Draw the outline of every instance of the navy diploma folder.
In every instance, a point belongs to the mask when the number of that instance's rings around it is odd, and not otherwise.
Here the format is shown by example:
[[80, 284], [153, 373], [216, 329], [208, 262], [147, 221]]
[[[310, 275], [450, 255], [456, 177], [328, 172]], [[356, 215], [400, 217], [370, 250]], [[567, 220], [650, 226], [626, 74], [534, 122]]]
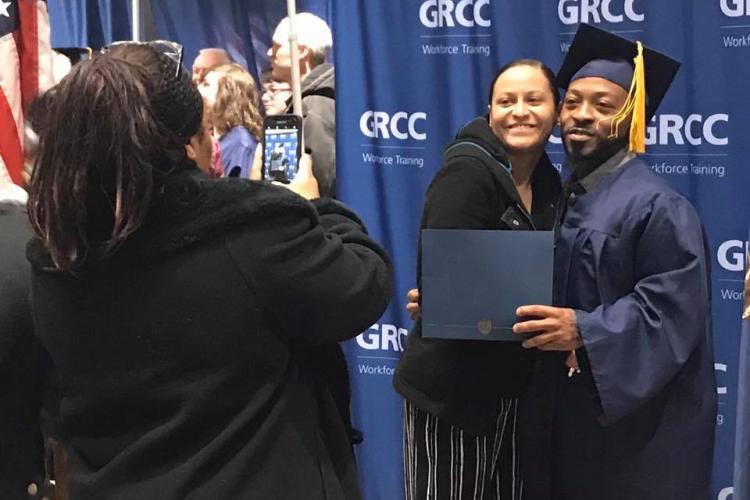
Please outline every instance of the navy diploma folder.
[[519, 306], [535, 304], [550, 305], [552, 300], [553, 256], [553, 231], [537, 231], [426, 229], [421, 233], [421, 279], [422, 337], [475, 340], [520, 341], [525, 338], [512, 332], [512, 325], [518, 321], [515, 311]]

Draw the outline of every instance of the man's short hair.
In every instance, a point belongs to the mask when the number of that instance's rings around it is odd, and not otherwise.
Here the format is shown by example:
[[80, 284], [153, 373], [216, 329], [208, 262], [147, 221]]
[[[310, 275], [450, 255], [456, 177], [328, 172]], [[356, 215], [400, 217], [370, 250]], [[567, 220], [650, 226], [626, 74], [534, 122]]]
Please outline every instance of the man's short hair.
[[[316, 65], [324, 63], [328, 52], [333, 47], [332, 33], [326, 22], [321, 18], [310, 13], [303, 12], [295, 14], [294, 24], [298, 39], [298, 44], [306, 46], [310, 49], [312, 56], [312, 62]], [[278, 25], [275, 30], [272, 38], [273, 42], [282, 45], [288, 44], [289, 30], [289, 18], [285, 17]]]
[[202, 69], [205, 70], [216, 65], [233, 62], [231, 58], [224, 48], [202, 48], [199, 52], [192, 65], [195, 67], [196, 63], [200, 61]]
[[221, 63], [227, 62], [231, 62], [231, 59], [225, 49], [221, 48], [203, 48], [199, 50], [199, 55], [203, 55], [209, 57], [213, 57], [221, 60]]

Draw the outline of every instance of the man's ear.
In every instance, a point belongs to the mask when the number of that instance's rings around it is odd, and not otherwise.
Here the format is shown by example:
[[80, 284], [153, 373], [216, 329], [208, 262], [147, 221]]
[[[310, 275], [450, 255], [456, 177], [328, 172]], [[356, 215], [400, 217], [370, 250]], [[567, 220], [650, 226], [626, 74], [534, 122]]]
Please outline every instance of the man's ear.
[[307, 61], [311, 57], [312, 53], [309, 47], [305, 45], [298, 45], [299, 57], [301, 61]]
[[190, 143], [186, 144], [185, 147], [186, 153], [188, 158], [194, 161], [197, 159], [197, 156], [195, 148], [193, 145], [194, 138], [192, 137], [191, 136]]

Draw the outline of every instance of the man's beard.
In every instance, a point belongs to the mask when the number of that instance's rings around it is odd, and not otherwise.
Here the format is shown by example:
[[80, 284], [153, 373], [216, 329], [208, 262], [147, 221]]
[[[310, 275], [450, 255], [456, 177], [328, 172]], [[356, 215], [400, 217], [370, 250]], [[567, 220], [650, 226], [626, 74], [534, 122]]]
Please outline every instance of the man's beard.
[[564, 139], [563, 141], [567, 157], [569, 164], [577, 178], [581, 179], [593, 171], [619, 151], [626, 147], [628, 142], [628, 137], [618, 137], [614, 138], [600, 138], [592, 151], [588, 153], [583, 153], [576, 146], [570, 147]]

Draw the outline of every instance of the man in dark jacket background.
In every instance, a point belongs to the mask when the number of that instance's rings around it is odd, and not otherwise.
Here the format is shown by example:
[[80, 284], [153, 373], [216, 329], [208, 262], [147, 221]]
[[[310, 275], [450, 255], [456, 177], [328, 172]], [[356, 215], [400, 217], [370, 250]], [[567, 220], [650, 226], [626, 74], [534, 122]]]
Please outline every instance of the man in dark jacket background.
[[0, 375], [0, 465], [0, 498], [11, 500], [28, 499], [28, 486], [32, 483], [39, 484], [43, 477], [43, 440], [39, 426], [40, 397], [41, 377], [30, 377], [28, 373], [35, 373], [28, 368], [44, 362], [41, 349], [33, 334], [31, 313], [29, 303], [30, 279], [29, 267], [25, 257], [25, 246], [31, 235], [24, 209], [26, 194], [23, 190], [9, 182], [0, 181], [0, 282]]
[[[294, 19], [294, 26], [298, 39], [302, 99], [303, 129], [305, 145], [310, 151], [313, 158], [313, 166], [314, 174], [319, 184], [321, 197], [334, 197], [336, 173], [335, 158], [335, 99], [334, 66], [325, 60], [332, 46], [332, 36], [330, 28], [321, 18], [309, 13], [298, 13]], [[289, 17], [278, 23], [273, 35], [273, 44], [267, 53], [272, 61], [272, 79], [291, 84], [291, 57], [289, 49]], [[291, 97], [287, 103], [286, 113], [293, 113]]]

